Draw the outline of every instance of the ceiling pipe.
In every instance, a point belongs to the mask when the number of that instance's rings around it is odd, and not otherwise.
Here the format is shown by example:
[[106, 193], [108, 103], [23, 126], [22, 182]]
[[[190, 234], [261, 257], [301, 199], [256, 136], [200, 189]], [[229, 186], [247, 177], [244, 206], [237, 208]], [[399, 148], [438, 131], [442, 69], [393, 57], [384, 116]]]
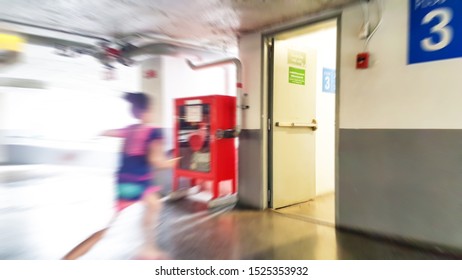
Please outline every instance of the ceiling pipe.
[[181, 53], [180, 48], [174, 45], [166, 43], [162, 43], [156, 42], [158, 43], [153, 43], [141, 46], [136, 47], [133, 49], [125, 53], [126, 56], [133, 59], [138, 56], [149, 55], [162, 55], [175, 56], [180, 54]]
[[205, 63], [201, 64], [194, 64], [189, 60], [187, 60], [187, 64], [194, 70], [196, 70], [213, 67], [221, 66], [233, 63], [236, 67], [236, 86], [237, 90], [236, 97], [236, 125], [234, 133], [236, 137], [240, 135], [242, 124], [242, 112], [243, 108], [242, 103], [242, 65], [241, 61], [237, 58], [226, 58], [219, 60]]
[[[98, 53], [99, 48], [96, 43], [106, 42], [107, 43], [113, 43], [114, 40], [106, 37], [87, 34], [55, 28], [0, 18], [0, 23], [4, 23], [28, 28], [32, 29], [17, 30], [14, 32], [26, 35], [34, 43], [41, 45], [48, 45], [54, 47], [57, 45], [87, 49], [99, 60]], [[225, 57], [225, 53], [217, 50], [209, 50], [196, 45], [170, 39], [159, 36], [136, 34], [136, 37], [143, 38], [150, 38], [156, 40], [156, 42], [138, 46], [134, 45], [128, 50], [123, 53], [128, 58], [133, 59], [140, 56], [148, 55], [186, 56], [188, 58], [194, 58], [194, 60], [212, 59], [216, 59]], [[55, 32], [54, 36], [46, 35], [39, 35], [33, 29], [48, 31], [52, 33]], [[76, 38], [60, 38], [58, 34], [64, 34], [74, 36]], [[96, 41], [94, 42], [83, 42], [78, 37]], [[8, 26], [8, 29], [13, 28]]]
[[110, 40], [106, 38], [98, 36], [91, 35], [77, 32], [64, 30], [61, 29], [44, 26], [33, 24], [16, 21], [7, 19], [4, 19], [0, 18], [0, 22], [8, 23], [10, 24], [22, 26], [44, 30], [61, 33], [80, 37], [97, 40], [100, 41], [110, 42]]
[[222, 57], [224, 53], [228, 54], [227, 57], [237, 52], [237, 48], [234, 52], [232, 50], [216, 47], [218, 46], [205, 45], [202, 43], [195, 42], [190, 40], [175, 39], [168, 36], [154, 33], [140, 34], [142, 33], [135, 33], [137, 34], [127, 36], [137, 38], [144, 40], [148, 39], [149, 40], [153, 40], [159, 42], [167, 43], [181, 47], [186, 47], [189, 49], [199, 50], [199, 51], [218, 54]]
[[139, 46], [134, 46], [134, 48], [124, 53], [127, 58], [134, 59], [137, 57], [145, 55], [155, 55], [178, 56], [185, 56], [189, 59], [194, 57], [194, 60], [215, 59], [224, 58], [226, 54], [222, 53], [199, 48], [194, 46], [187, 45], [183, 45], [171, 43], [159, 42]]

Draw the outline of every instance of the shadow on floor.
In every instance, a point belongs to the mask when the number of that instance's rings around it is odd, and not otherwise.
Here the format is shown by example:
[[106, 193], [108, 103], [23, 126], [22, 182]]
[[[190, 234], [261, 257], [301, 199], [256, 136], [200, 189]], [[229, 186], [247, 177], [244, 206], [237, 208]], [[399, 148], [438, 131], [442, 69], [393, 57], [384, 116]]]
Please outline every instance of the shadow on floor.
[[315, 198], [312, 200], [306, 202], [293, 205], [278, 209], [274, 210], [277, 212], [291, 217], [298, 218], [310, 222], [321, 224], [328, 226], [335, 226], [335, 193], [329, 193]]

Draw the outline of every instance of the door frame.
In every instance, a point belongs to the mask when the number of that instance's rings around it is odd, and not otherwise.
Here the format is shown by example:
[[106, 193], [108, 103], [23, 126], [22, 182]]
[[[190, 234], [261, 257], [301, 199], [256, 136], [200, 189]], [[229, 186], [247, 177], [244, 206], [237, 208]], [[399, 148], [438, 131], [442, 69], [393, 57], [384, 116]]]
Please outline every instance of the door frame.
[[341, 30], [341, 12], [339, 11], [332, 14], [323, 16], [300, 23], [294, 24], [271, 31], [262, 34], [262, 51], [263, 79], [262, 83], [263, 91], [262, 113], [266, 117], [262, 118], [263, 138], [263, 157], [264, 175], [263, 182], [266, 182], [266, 189], [265, 193], [266, 201], [266, 207], [273, 208], [273, 185], [272, 178], [273, 164], [272, 160], [273, 138], [273, 133], [271, 129], [273, 118], [273, 79], [274, 61], [273, 57], [274, 43], [274, 37], [280, 34], [301, 28], [331, 20], [336, 20], [337, 35], [336, 58], [336, 81], [335, 104], [335, 149], [334, 154], [335, 194], [335, 220], [337, 224], [339, 210], [338, 203], [337, 194], [339, 190], [339, 137], [340, 131], [339, 124], [340, 118], [339, 114], [340, 104], [340, 70]]

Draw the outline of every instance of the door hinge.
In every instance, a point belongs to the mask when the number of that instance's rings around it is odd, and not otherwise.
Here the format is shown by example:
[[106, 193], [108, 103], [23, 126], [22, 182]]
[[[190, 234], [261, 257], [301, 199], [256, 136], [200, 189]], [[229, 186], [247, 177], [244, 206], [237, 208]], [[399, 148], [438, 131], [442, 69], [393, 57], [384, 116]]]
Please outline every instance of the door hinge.
[[272, 190], [268, 189], [267, 194], [267, 201], [270, 202], [271, 202], [271, 191]]
[[268, 118], [267, 123], [267, 128], [269, 132], [271, 129], [271, 119]]

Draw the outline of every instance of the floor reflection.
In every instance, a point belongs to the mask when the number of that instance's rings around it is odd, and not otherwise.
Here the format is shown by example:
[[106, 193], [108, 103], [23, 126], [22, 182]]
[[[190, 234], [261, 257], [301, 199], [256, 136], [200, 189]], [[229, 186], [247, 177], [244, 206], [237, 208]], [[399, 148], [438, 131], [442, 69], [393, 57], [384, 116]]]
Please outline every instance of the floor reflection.
[[[419, 250], [384, 240], [378, 240], [348, 232], [338, 231], [333, 227], [307, 221], [270, 210], [258, 211], [239, 209], [233, 206], [211, 209], [207, 209], [203, 203], [184, 199], [179, 201], [165, 203], [158, 228], [158, 241], [161, 247], [168, 252], [173, 259], [191, 260], [214, 259], [279, 259], [283, 260], [298, 259], [456, 259], [456, 256], [437, 254]], [[59, 259], [92, 233], [106, 226], [112, 216], [113, 181], [111, 172], [65, 167], [33, 166], [12, 168], [0, 166], [0, 259]]]

